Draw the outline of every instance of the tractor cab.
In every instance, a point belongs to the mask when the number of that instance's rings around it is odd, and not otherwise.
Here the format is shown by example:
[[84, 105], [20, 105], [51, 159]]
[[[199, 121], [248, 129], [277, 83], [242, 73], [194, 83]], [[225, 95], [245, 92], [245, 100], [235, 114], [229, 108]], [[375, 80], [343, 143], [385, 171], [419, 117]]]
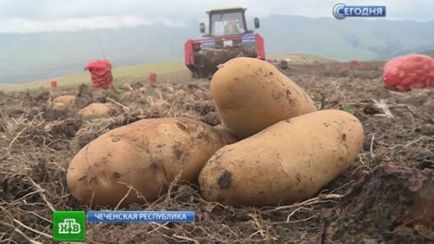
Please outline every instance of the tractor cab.
[[[249, 57], [265, 59], [264, 42], [262, 36], [247, 28], [245, 13], [247, 8], [237, 7], [232, 8], [214, 9], [207, 12], [209, 17], [208, 32], [205, 23], [200, 23], [200, 32], [204, 35], [200, 39], [188, 39], [184, 45], [185, 63], [192, 73], [193, 77], [198, 78], [209, 78], [218, 69], [218, 65], [236, 57]], [[259, 19], [254, 17], [254, 27], [259, 29]]]
[[[239, 35], [251, 32], [253, 31], [248, 31], [246, 21], [245, 14], [246, 8], [237, 7], [235, 8], [216, 9], [206, 12], [209, 16], [209, 31], [203, 37], [212, 37], [232, 35]], [[205, 24], [201, 22], [200, 27], [201, 33], [205, 33]], [[254, 19], [255, 28], [259, 28], [259, 18]]]

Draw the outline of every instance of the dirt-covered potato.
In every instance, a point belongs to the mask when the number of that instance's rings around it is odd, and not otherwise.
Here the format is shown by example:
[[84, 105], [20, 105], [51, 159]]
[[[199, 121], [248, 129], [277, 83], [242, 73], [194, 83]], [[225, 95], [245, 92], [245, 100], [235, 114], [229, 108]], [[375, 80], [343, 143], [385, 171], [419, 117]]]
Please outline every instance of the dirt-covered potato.
[[91, 104], [90, 104], [80, 110], [79, 110], [77, 114], [81, 117], [86, 118], [94, 118], [108, 116], [110, 112], [111, 110], [112, 112], [113, 107], [111, 104], [101, 103], [93, 103]]
[[53, 99], [52, 104], [53, 109], [62, 109], [74, 107], [77, 97], [74, 95], [62, 95]]
[[177, 175], [182, 171], [181, 180], [196, 182], [199, 172], [203, 166], [216, 150], [225, 145], [236, 141], [231, 136], [206, 124], [191, 118], [180, 117], [178, 118], [145, 119], [110, 131], [100, 136], [80, 150], [70, 163], [67, 174], [67, 182], [73, 196], [83, 203], [101, 205], [116, 205], [127, 193], [131, 186], [132, 190], [122, 203], [125, 204], [140, 200], [141, 195], [148, 201], [155, 200], [160, 194], [164, 192]]
[[279, 121], [315, 111], [316, 109], [312, 100], [299, 86], [282, 73], [270, 63], [254, 58], [240, 57], [227, 61], [213, 76], [211, 82], [211, 93], [218, 113], [225, 125], [232, 130], [241, 138], [247, 137], [256, 133]]
[[364, 136], [362, 126], [359, 120], [347, 112], [336, 110], [322, 110], [279, 122], [255, 135], [238, 142], [219, 149], [207, 163], [202, 170], [199, 177], [199, 184], [203, 197], [211, 201], [216, 201], [231, 205], [259, 206], [293, 202], [310, 197], [316, 193], [325, 185], [348, 168], [357, 156], [361, 149]]

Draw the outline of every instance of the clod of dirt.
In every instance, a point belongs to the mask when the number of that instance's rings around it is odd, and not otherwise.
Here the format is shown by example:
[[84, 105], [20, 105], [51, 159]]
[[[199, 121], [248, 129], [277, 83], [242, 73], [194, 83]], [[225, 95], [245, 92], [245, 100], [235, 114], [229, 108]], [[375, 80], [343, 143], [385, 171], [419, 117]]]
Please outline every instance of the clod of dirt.
[[64, 120], [70, 117], [73, 117], [73, 112], [69, 110], [59, 109], [55, 109], [47, 107], [43, 111], [42, 117], [48, 122], [58, 120]]
[[219, 118], [217, 113], [215, 112], [211, 112], [207, 114], [206, 115], [201, 117], [201, 121], [213, 126], [221, 124], [220, 118]]
[[93, 102], [94, 97], [93, 92], [92, 93], [92, 88], [87, 85], [83, 84], [79, 86], [77, 95], [75, 103], [78, 108], [82, 108]]
[[383, 114], [383, 111], [380, 109], [372, 105], [366, 105], [363, 109], [363, 113], [371, 115], [376, 114]]
[[198, 102], [193, 105], [193, 109], [197, 112], [202, 116], [206, 115], [211, 112], [215, 112], [215, 109], [213, 103], [210, 101], [200, 101], [202, 102]]
[[77, 119], [67, 119], [67, 120], [52, 122], [54, 123], [48, 123], [44, 128], [44, 130], [48, 133], [52, 135], [56, 135], [56, 137], [59, 137], [69, 139], [75, 136], [76, 133], [80, 128], [83, 122], [81, 120]]
[[389, 164], [384, 164], [377, 168], [360, 182], [354, 186], [351, 192], [341, 199], [336, 208], [326, 220], [327, 226], [323, 235], [324, 243], [353, 243], [374, 240], [378, 243], [422, 243], [434, 237], [434, 198], [432, 194], [434, 190], [434, 171], [411, 168]]
[[73, 152], [77, 152], [86, 145], [98, 137], [98, 134], [96, 133], [89, 133], [85, 134], [81, 134], [74, 137], [70, 144], [71, 145], [71, 149]]

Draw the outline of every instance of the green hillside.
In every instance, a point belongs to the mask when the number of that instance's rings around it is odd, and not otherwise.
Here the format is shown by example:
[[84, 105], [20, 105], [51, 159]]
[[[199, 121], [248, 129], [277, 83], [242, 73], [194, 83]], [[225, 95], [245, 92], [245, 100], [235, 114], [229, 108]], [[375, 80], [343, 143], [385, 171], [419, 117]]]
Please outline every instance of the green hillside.
[[[188, 76], [189, 74], [183, 63], [178, 61], [171, 61], [169, 62], [163, 62], [154, 64], [129, 66], [127, 67], [116, 68], [112, 71], [115, 82], [120, 83], [126, 81], [130, 82], [141, 81], [147, 81], [150, 72], [156, 72], [158, 75], [163, 76], [169, 74], [177, 73]], [[83, 72], [75, 74], [57, 77], [50, 79], [44, 80], [28, 83], [13, 85], [8, 85], [0, 86], [0, 89], [6, 91], [12, 91], [28, 89], [33, 89], [41, 87], [49, 87], [51, 80], [56, 80], [59, 86], [67, 87], [72, 86], [76, 86], [80, 84], [89, 83], [90, 81], [90, 77], [89, 72]]]
[[429, 56], [434, 57], [434, 49], [429, 49], [431, 50], [426, 50], [420, 53], [424, 54], [429, 55]]
[[333, 63], [337, 62], [336, 60], [323, 56], [315, 54], [305, 53], [292, 53], [288, 54], [280, 55], [275, 55], [270, 58], [275, 58], [277, 59], [290, 61], [290, 63], [302, 64], [309, 63]]
[[[149, 64], [171, 60], [183, 60], [184, 42], [190, 38], [196, 38], [200, 36], [197, 21], [192, 21], [183, 27], [176, 27], [159, 24], [131, 28], [68, 32], [55, 32], [24, 34], [0, 34], [0, 84], [10, 83], [15, 84], [38, 80], [42, 80], [74, 73], [80, 73], [87, 62], [104, 57], [108, 59], [113, 63], [113, 67], [119, 67], [143, 64]], [[345, 61], [353, 59], [366, 60], [383, 60], [398, 55], [432, 49], [434, 45], [434, 22], [396, 21], [390, 21], [386, 19], [367, 20], [363, 19], [352, 19], [338, 20], [331, 18], [320, 18], [314, 19], [297, 16], [272, 15], [266, 18], [261, 19], [261, 27], [258, 32], [265, 38], [266, 52], [268, 56], [278, 55], [284, 53], [310, 53], [328, 57], [340, 61]], [[252, 19], [248, 18], [248, 24], [251, 29]]]
[[269, 44], [267, 46], [269, 51], [281, 53], [290, 52], [313, 53], [333, 58], [342, 61], [353, 59], [372, 60], [387, 59], [408, 50], [424, 50], [430, 47], [434, 46], [434, 22], [423, 23], [410, 21], [396, 21], [380, 20], [368, 21], [359, 19], [337, 20], [330, 18], [326, 18], [312, 19], [303, 17], [289, 16], [274, 16], [269, 19], [264, 19], [262, 32]]

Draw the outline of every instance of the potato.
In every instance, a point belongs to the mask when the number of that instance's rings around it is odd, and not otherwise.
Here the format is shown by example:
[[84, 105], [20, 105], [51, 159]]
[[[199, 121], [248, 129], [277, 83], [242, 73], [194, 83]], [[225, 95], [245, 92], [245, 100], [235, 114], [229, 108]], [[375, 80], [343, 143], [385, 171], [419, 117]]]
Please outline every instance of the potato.
[[75, 106], [76, 98], [76, 96], [74, 95], [62, 95], [53, 99], [52, 104], [53, 109], [63, 109], [73, 107]]
[[233, 131], [238, 137], [243, 138], [247, 137], [256, 133], [279, 121], [311, 112], [316, 111], [313, 101], [300, 87], [268, 62], [253, 58], [241, 57], [228, 60], [213, 76], [211, 82], [211, 92], [216, 109], [224, 124]]
[[154, 200], [167, 189], [169, 185], [182, 170], [180, 179], [195, 183], [202, 167], [217, 149], [236, 140], [221, 130], [216, 130], [208, 125], [190, 118], [180, 117], [178, 118], [150, 119], [142, 120], [110, 131], [100, 136], [80, 150], [70, 163], [67, 174], [67, 182], [72, 195], [82, 203], [114, 206], [127, 194], [129, 187], [133, 187], [131, 191], [122, 203], [126, 204], [137, 201], [143, 202], [139, 196], [143, 196], [148, 202]]
[[216, 201], [231, 205], [246, 205], [251, 206], [274, 205], [281, 203], [289, 203], [311, 197], [324, 186], [348, 168], [357, 156], [362, 147], [362, 143], [364, 138], [362, 126], [358, 119], [349, 113], [337, 110], [324, 110], [307, 114], [287, 120], [281, 121], [253, 136], [222, 148], [218, 150], [206, 164], [199, 175], [199, 184], [203, 197], [211, 201]]
[[78, 115], [81, 117], [86, 118], [92, 118], [108, 116], [113, 107], [111, 104], [99, 103], [92, 103], [78, 111]]

